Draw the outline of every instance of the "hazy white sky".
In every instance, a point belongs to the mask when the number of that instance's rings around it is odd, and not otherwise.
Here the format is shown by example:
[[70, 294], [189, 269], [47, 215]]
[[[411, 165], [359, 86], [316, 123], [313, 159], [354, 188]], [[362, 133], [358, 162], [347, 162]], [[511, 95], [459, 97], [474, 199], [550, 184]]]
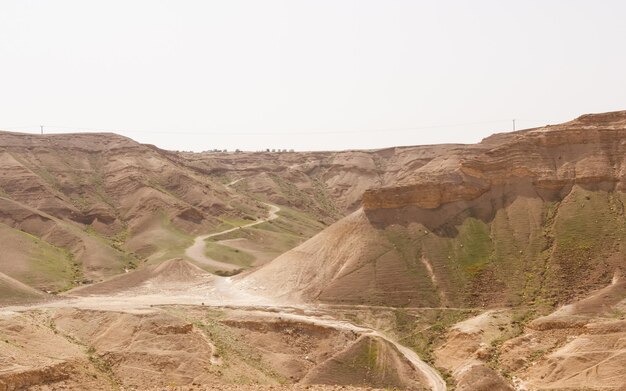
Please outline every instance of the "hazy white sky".
[[492, 132], [511, 130], [511, 118], [517, 118], [518, 128], [561, 122], [584, 113], [626, 109], [626, 2], [558, 0], [514, 1], [323, 0], [117, 1], [45, 1], [5, 0], [0, 2], [0, 129], [35, 132], [42, 123], [48, 132], [107, 129], [168, 149], [201, 150], [213, 148], [235, 149], [290, 148], [301, 150], [366, 148], [449, 142], [475, 142]]

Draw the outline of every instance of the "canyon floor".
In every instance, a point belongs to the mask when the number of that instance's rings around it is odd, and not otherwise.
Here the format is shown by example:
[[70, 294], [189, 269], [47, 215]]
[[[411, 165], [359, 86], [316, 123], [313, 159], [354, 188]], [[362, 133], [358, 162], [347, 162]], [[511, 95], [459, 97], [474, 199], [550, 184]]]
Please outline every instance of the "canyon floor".
[[[11, 331], [18, 331], [19, 339], [6, 339], [0, 353], [12, 363], [0, 368], [0, 389], [18, 389], [25, 386], [34, 389], [69, 389], [86, 386], [60, 369], [73, 359], [92, 369], [90, 388], [146, 389], [156, 383], [176, 389], [208, 389], [259, 390], [280, 388], [245, 385], [206, 385], [207, 379], [187, 371], [185, 367], [195, 360], [203, 360], [200, 353], [209, 353], [210, 359], [202, 364], [212, 366], [219, 375], [215, 380], [221, 380], [224, 361], [204, 324], [188, 323], [189, 319], [217, 319], [234, 328], [272, 330], [273, 336], [260, 336], [253, 344], [261, 344], [263, 353], [280, 358], [277, 367], [270, 370], [269, 382], [282, 379], [312, 382], [342, 383], [342, 377], [352, 377], [355, 371], [349, 368], [319, 369], [366, 340], [370, 350], [372, 343], [382, 345], [390, 357], [375, 357], [374, 362], [364, 363], [365, 375], [355, 383], [386, 386], [400, 384], [412, 389], [446, 390], [446, 384], [438, 372], [422, 360], [415, 352], [377, 330], [336, 318], [333, 310], [320, 305], [286, 301], [259, 295], [263, 287], [248, 286], [243, 287], [231, 278], [213, 275], [182, 259], [165, 261], [152, 270], [133, 271], [92, 286], [82, 287], [47, 302], [24, 306], [8, 306], [0, 309], [0, 335], [6, 336]], [[121, 361], [114, 364], [115, 370], [99, 362], [106, 354], [99, 350], [94, 341], [124, 339], [130, 329], [150, 319], [158, 319], [158, 331], [150, 330], [149, 353], [138, 347], [142, 354], [153, 354], [164, 360], [155, 359], [135, 361], [130, 357], [137, 339], [134, 334]], [[305, 338], [309, 331], [314, 334], [343, 334], [343, 350], [325, 340], [306, 343], [294, 352], [266, 349]], [[185, 253], [195, 261], [217, 267], [228, 266], [206, 257], [203, 252], [204, 240], [232, 232], [238, 227], [198, 237]], [[100, 313], [94, 317], [115, 318], [110, 326], [95, 335], [90, 330], [89, 343], [76, 334], [75, 323], [92, 322], [93, 312]], [[196, 338], [205, 343], [206, 352], [190, 352], [197, 340], [179, 341], [175, 351], [170, 350], [172, 342], [166, 335], [197, 333]], [[63, 344], [54, 347], [54, 358], [32, 348], [48, 345], [50, 333], [62, 336]], [[269, 216], [241, 227], [249, 227], [278, 218], [279, 207], [270, 204]], [[239, 375], [235, 364], [232, 375], [235, 382], [253, 380], [245, 367]], [[336, 386], [308, 385], [306, 390], [334, 390]], [[384, 367], [380, 374], [371, 374], [371, 365]], [[15, 347], [21, 348], [19, 354], [12, 353]], [[301, 333], [298, 328], [305, 328], [307, 332]], [[39, 387], [40, 383], [55, 383]], [[397, 362], [385, 363], [386, 358]], [[36, 329], [24, 332], [30, 326]], [[348, 352], [349, 360], [355, 358]]]
[[[452, 378], [457, 389], [509, 390], [556, 389], [575, 390], [582, 380], [586, 389], [616, 389], [623, 386], [626, 363], [626, 323], [624, 319], [626, 283], [618, 276], [604, 289], [577, 303], [531, 321], [532, 316], [519, 309], [448, 308], [403, 308], [404, 316], [423, 317], [427, 329], [442, 326], [428, 320], [427, 312], [442, 314], [459, 312], [438, 335], [439, 341], [431, 345], [427, 364], [412, 347], [404, 346], [397, 308], [356, 305], [332, 305], [277, 298], [264, 294], [264, 287], [241, 283], [246, 276], [222, 277], [211, 274], [185, 260], [175, 258], [153, 267], [129, 272], [100, 283], [75, 289], [63, 295], [36, 304], [0, 307], [0, 355], [3, 359], [0, 375], [0, 390], [62, 390], [83, 389], [106, 390], [278, 390], [285, 389], [328, 390], [355, 390], [381, 388], [447, 390]], [[272, 208], [268, 219], [276, 219], [277, 208]], [[502, 367], [510, 371], [509, 379], [502, 376]]]

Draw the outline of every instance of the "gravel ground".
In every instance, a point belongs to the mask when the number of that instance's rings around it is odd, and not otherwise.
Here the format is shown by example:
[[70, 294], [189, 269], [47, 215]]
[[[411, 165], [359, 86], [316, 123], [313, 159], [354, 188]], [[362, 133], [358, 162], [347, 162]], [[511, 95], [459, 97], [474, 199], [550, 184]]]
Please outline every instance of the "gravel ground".
[[200, 385], [198, 386], [170, 387], [163, 387], [151, 388], [144, 391], [295, 391], [370, 391], [383, 390], [367, 387], [340, 386], [322, 385], [289, 385], [285, 386], [269, 385], [217, 385], [213, 386], [205, 385]]

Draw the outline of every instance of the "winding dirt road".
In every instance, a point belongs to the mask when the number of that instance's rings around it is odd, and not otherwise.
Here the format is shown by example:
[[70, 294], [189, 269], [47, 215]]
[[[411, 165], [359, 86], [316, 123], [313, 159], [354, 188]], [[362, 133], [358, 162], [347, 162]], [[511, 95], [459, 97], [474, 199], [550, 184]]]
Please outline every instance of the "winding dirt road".
[[[14, 313], [40, 308], [74, 308], [147, 313], [154, 311], [155, 306], [176, 304], [237, 307], [263, 316], [289, 318], [302, 322], [344, 330], [351, 330], [358, 334], [374, 336], [385, 340], [394, 345], [416, 370], [424, 376], [430, 389], [437, 391], [443, 391], [447, 389], [445, 382], [436, 370], [423, 361], [414, 351], [390, 338], [378, 330], [367, 328], [334, 318], [330, 309], [326, 311], [323, 307], [302, 303], [288, 303], [259, 295], [254, 288], [245, 290], [233, 283], [232, 277], [209, 276], [196, 282], [191, 290], [189, 285], [183, 286], [156, 286], [145, 284], [136, 290], [124, 291], [108, 295], [73, 296], [71, 291], [63, 299], [27, 306], [20, 306], [0, 308], [0, 315], [9, 316]], [[238, 266], [214, 260], [205, 256], [204, 251], [206, 239], [226, 234], [242, 228], [251, 227], [278, 218], [279, 206], [265, 203], [269, 208], [268, 217], [260, 219], [246, 225], [210, 234], [198, 236], [185, 252], [187, 256], [197, 262], [222, 270], [234, 270]]]
[[241, 229], [250, 227], [270, 221], [278, 218], [277, 213], [281, 210], [278, 206], [266, 203], [263, 203], [269, 207], [269, 212], [268, 217], [260, 219], [248, 224], [241, 226], [214, 233], [203, 235], [196, 237], [193, 244], [185, 250], [185, 255], [191, 259], [201, 264], [225, 271], [231, 271], [239, 269], [240, 267], [236, 265], [215, 260], [210, 258], [205, 255], [205, 240], [210, 238], [219, 236]]
[[349, 330], [361, 335], [367, 335], [381, 338], [394, 345], [416, 370], [423, 375], [429, 388], [435, 391], [446, 391], [446, 384], [437, 371], [426, 363], [412, 350], [377, 330], [361, 326], [342, 320], [334, 318], [332, 311], [319, 306], [303, 303], [291, 304], [262, 296], [253, 290], [245, 290], [234, 284], [231, 277], [208, 276], [209, 278], [192, 285], [192, 290], [189, 285], [181, 286], [155, 286], [148, 284], [136, 289], [104, 295], [74, 296], [70, 294], [58, 300], [31, 305], [0, 308], [0, 316], [9, 316], [13, 314], [41, 308], [75, 308], [89, 310], [124, 312], [145, 314], [157, 311], [159, 306], [168, 305], [192, 305], [214, 307], [238, 308], [260, 316], [285, 319], [343, 330]]
[[[362, 334], [366, 334], [378, 337], [387, 341], [395, 346], [398, 350], [411, 364], [416, 370], [424, 375], [430, 388], [435, 391], [447, 391], [446, 383], [437, 371], [426, 363], [412, 350], [391, 339], [379, 331], [362, 327], [343, 321], [332, 318], [306, 315], [293, 314], [288, 311], [279, 311], [280, 316], [318, 325], [353, 331]], [[196, 262], [223, 270], [230, 271], [238, 269], [238, 266], [214, 260], [204, 255], [205, 240], [238, 230], [238, 229], [250, 227], [278, 218], [279, 207], [275, 205], [264, 203], [270, 207], [268, 217], [243, 226], [229, 229], [219, 232], [196, 237], [192, 246], [187, 249], [185, 254]], [[224, 298], [226, 302], [235, 302], [240, 305], [257, 306], [259, 312], [263, 312], [264, 308], [270, 304], [263, 298], [253, 293], [242, 291], [231, 286], [231, 277], [214, 279], [212, 286], [213, 291], [211, 296]], [[227, 187], [233, 185], [242, 179], [239, 179], [228, 184]], [[272, 304], [281, 306], [277, 302]], [[277, 316], [273, 311], [272, 316]]]

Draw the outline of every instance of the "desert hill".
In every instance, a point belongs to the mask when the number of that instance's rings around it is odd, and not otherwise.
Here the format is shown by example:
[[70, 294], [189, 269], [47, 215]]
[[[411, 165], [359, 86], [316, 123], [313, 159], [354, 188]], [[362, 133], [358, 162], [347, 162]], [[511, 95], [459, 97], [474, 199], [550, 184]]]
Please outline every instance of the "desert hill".
[[273, 203], [311, 212], [323, 219], [331, 222], [352, 212], [360, 207], [363, 193], [369, 188], [392, 185], [403, 181], [413, 175], [415, 171], [422, 169], [438, 156], [456, 150], [462, 146], [455, 145], [435, 145], [431, 146], [401, 147], [378, 150], [365, 150], [326, 152], [279, 152], [201, 153], [184, 153], [180, 154], [193, 166], [211, 175], [227, 178], [233, 182], [233, 188], [245, 193], [260, 196]]
[[[259, 265], [278, 255], [277, 261], [249, 276], [271, 287], [270, 273], [282, 276], [273, 292], [329, 301], [398, 305], [463, 306], [564, 302], [602, 286], [623, 266], [621, 235], [623, 229], [624, 145], [626, 134], [626, 112], [586, 115], [564, 124], [491, 136], [476, 145], [417, 146], [368, 151], [269, 153], [194, 153], [165, 151], [112, 134], [38, 135], [0, 133], [0, 226], [7, 262], [0, 263], [0, 272], [40, 290], [61, 291], [86, 281], [97, 281], [147, 263], [156, 264], [170, 258], [181, 257], [195, 235], [235, 227], [267, 215], [266, 201], [283, 207], [280, 220], [223, 236], [206, 245], [209, 256], [244, 265]], [[317, 233], [324, 225], [348, 214], [352, 214], [293, 251], [279, 255]]]
[[[327, 389], [319, 384], [405, 389], [470, 390], [624, 389], [625, 382], [626, 279], [624, 275], [626, 112], [586, 115], [565, 124], [494, 135], [475, 145], [418, 146], [368, 151], [281, 153], [206, 153], [168, 152], [115, 135], [38, 136], [0, 133], [0, 156], [7, 169], [0, 174], [0, 363], [0, 389], [214, 389], [281, 389], [278, 384]], [[220, 277], [185, 252], [194, 242], [207, 259], [252, 269], [231, 277]], [[70, 291], [56, 297], [43, 292]]]
[[440, 306], [461, 307], [543, 304], [549, 306], [567, 302], [609, 284], [615, 273], [624, 273], [624, 187], [626, 183], [626, 111], [583, 116], [565, 124], [493, 136], [474, 146], [453, 146], [403, 177], [394, 185], [368, 189], [363, 196], [363, 208], [346, 217], [308, 241], [243, 279], [243, 285], [264, 281], [268, 292], [324, 302], [436, 307]]
[[147, 263], [155, 264], [171, 258], [182, 257], [196, 235], [243, 225], [267, 215], [266, 201], [282, 207], [280, 221], [220, 237], [206, 250], [219, 261], [236, 262], [247, 267], [265, 263], [312, 236], [324, 227], [358, 208], [363, 194], [368, 188], [401, 182], [441, 154], [447, 154], [460, 146], [434, 146], [395, 148], [370, 151], [271, 153], [191, 153], [166, 151], [114, 134], [92, 134], [38, 135], [0, 132], [0, 227], [5, 233], [0, 239], [7, 261], [0, 263], [0, 271], [38, 289], [56, 292], [84, 283], [101, 280]]
[[149, 265], [137, 270], [130, 271], [124, 274], [118, 275], [99, 283], [79, 287], [67, 292], [71, 295], [93, 295], [118, 294], [123, 292], [141, 289], [147, 290], [152, 289], [164, 289], [168, 287], [174, 286], [178, 287], [185, 286], [192, 290], [194, 285], [205, 283], [211, 280], [214, 276], [195, 265], [182, 259], [178, 258], [165, 261], [159, 264]]
[[[9, 228], [17, 232], [2, 236], [2, 247], [18, 254], [18, 258], [1, 264], [2, 271], [19, 279], [34, 268], [28, 265], [38, 262], [63, 271], [49, 281], [33, 284], [38, 287], [59, 290], [83, 280], [91, 280], [117, 274], [150, 256], [157, 257], [185, 239], [184, 235], [208, 230], [222, 223], [217, 218], [224, 215], [240, 216], [245, 213], [263, 213], [254, 200], [240, 196], [177, 162], [175, 156], [154, 147], [139, 144], [127, 138], [111, 134], [35, 135], [0, 133], [0, 163], [3, 169], [0, 174], [0, 222], [5, 231]], [[28, 233], [31, 243], [17, 243], [12, 237], [20, 232]], [[44, 255], [28, 248], [49, 246]]]
[[[43, 390], [47, 388], [96, 390], [147, 389], [169, 390], [176, 386], [194, 390], [209, 389], [274, 390], [298, 382], [303, 389], [320, 390], [333, 390], [335, 384], [354, 386], [362, 383], [370, 391], [373, 384], [383, 388], [419, 390], [427, 389], [424, 380], [416, 373], [391, 344], [371, 336], [359, 336], [348, 330], [340, 330], [277, 317], [245, 318], [237, 311], [215, 309], [208, 312], [200, 307], [167, 306], [156, 308], [147, 313], [62, 309], [16, 315], [12, 318], [0, 317], [2, 369], [0, 373], [0, 390], [27, 389]], [[319, 385], [330, 384], [327, 388]]]

